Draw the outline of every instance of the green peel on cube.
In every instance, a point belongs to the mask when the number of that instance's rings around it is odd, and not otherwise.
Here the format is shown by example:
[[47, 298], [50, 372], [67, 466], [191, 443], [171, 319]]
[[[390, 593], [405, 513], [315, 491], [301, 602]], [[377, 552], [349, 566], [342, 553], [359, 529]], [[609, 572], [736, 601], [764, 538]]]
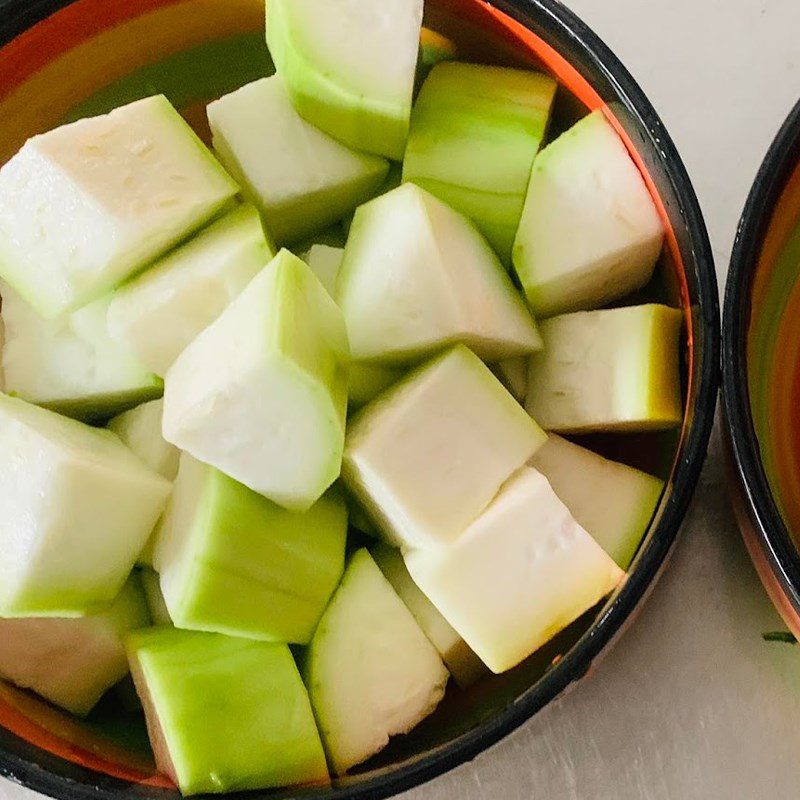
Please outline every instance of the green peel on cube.
[[534, 159], [546, 134], [557, 87], [554, 78], [533, 71], [475, 64], [449, 62], [435, 66], [425, 81], [413, 108], [410, 133], [404, 161], [403, 180], [414, 182], [473, 220], [504, 262], [509, 264], [525, 200]]
[[0, 497], [2, 501], [0, 541], [4, 556], [0, 564], [0, 617], [73, 617], [101, 611], [111, 603], [121, 589], [165, 505], [171, 484], [145, 466], [113, 433], [91, 427], [6, 395], [0, 395]]
[[684, 317], [680, 310], [657, 304], [651, 304], [599, 311], [566, 314], [543, 321], [540, 329], [546, 348], [531, 358], [526, 408], [543, 428], [561, 433], [620, 432], [640, 432], [665, 430], [679, 426], [684, 418], [681, 391], [679, 341]]
[[285, 249], [261, 272], [211, 326], [201, 333], [178, 358], [165, 377], [163, 432], [166, 440], [279, 504], [297, 511], [308, 510], [339, 476], [344, 443], [349, 359], [347, 333], [341, 312], [309, 267]]
[[407, 184], [360, 207], [355, 215], [337, 285], [337, 299], [346, 319], [354, 361], [402, 364], [412, 364], [453, 344], [464, 343], [485, 360], [493, 361], [534, 352], [542, 346], [533, 318], [490, 246], [469, 220], [414, 184]]
[[547, 478], [556, 494], [567, 507], [575, 519], [603, 548], [624, 571], [628, 569], [652, 519], [664, 487], [662, 480], [627, 465], [612, 461], [552, 433], [529, 463]]
[[108, 328], [115, 338], [134, 353], [152, 372], [163, 377], [177, 357], [205, 328], [209, 326], [274, 256], [275, 248], [266, 238], [259, 215], [254, 206], [242, 205], [221, 217], [189, 242], [166, 256], [141, 275], [117, 290], [108, 311]]
[[132, 407], [161, 396], [164, 383], [128, 349], [112, 338], [108, 329], [108, 312], [111, 296], [100, 299], [75, 312], [52, 319], [45, 319], [6, 283], [0, 286], [2, 297], [2, 318], [5, 334], [2, 352], [2, 367], [5, 392], [72, 417], [88, 421], [101, 421]]
[[150, 619], [141, 586], [136, 578], [130, 578], [108, 608], [87, 616], [76, 618], [0, 618], [0, 676], [20, 687], [32, 690], [52, 703], [80, 717], [86, 716], [106, 692], [126, 676], [129, 672], [124, 642], [127, 633], [149, 626]]
[[127, 646], [134, 681], [143, 706], [158, 769], [172, 778], [184, 795], [252, 790], [304, 784], [324, 784], [329, 780], [325, 758], [306, 690], [288, 647], [283, 644], [247, 641], [213, 634], [184, 631], [166, 627], [137, 632], [128, 637]]
[[382, 535], [395, 546], [413, 548], [434, 547], [454, 541], [483, 511], [506, 480], [534, 454], [547, 438], [544, 433], [475, 354], [459, 345], [416, 370], [356, 415], [348, 431], [342, 475], [348, 488], [379, 525]]
[[276, 67], [285, 82], [294, 105], [303, 118], [354, 149], [378, 154], [397, 161], [402, 160], [408, 134], [423, 15], [423, 0], [310, 0], [270, 0], [266, 20], [267, 42]]
[[649, 282], [663, 247], [664, 227], [645, 182], [622, 140], [600, 110], [582, 120], [543, 150], [534, 162], [523, 213], [514, 247], [513, 263], [530, 305], [536, 316], [547, 317], [569, 312], [602, 307], [643, 287]]
[[460, 688], [466, 689], [488, 673], [483, 663], [439, 612], [418, 587], [406, 568], [402, 553], [398, 550], [386, 544], [380, 544], [371, 550], [373, 558], [385, 577], [412, 614], [422, 630], [439, 653], [448, 670]]
[[438, 653], [366, 550], [362, 549], [353, 554], [340, 585], [322, 619], [306, 654], [303, 672], [329, 763], [333, 771], [340, 775], [383, 749], [392, 736], [408, 732], [436, 709], [444, 694], [449, 675]]
[[309, 511], [295, 512], [284, 509], [213, 468], [183, 454], [175, 486], [160, 529], [155, 552], [155, 564], [170, 617], [177, 627], [263, 640], [307, 644], [343, 572], [347, 529], [347, 511], [344, 499], [334, 492], [322, 497]]
[[570, 514], [541, 473], [525, 467], [507, 483], [489, 507], [457, 541], [443, 549], [406, 551], [405, 564], [417, 585], [490, 670], [498, 674], [512, 669], [609, 594], [622, 580], [625, 574]]
[[259, 208], [269, 232], [277, 245], [285, 245], [318, 233], [344, 217], [356, 207], [374, 195], [386, 177], [390, 165], [384, 159], [349, 149], [302, 119], [293, 107], [280, 76], [273, 76], [249, 84], [208, 105], [208, 117], [213, 136], [213, 146], [223, 163], [242, 185], [245, 196]]
[[0, 171], [0, 277], [43, 316], [51, 318], [88, 304], [108, 292], [205, 223], [231, 200], [239, 189], [165, 97], [159, 95], [140, 100], [101, 116], [72, 123], [32, 138]]

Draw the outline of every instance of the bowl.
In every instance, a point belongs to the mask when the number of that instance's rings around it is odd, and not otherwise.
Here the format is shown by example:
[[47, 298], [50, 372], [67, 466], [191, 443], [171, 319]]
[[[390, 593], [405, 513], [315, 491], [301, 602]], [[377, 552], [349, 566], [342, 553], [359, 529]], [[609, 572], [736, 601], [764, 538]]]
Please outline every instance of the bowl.
[[800, 407], [795, 400], [800, 383], [800, 281], [800, 103], [784, 123], [759, 170], [742, 215], [732, 255], [726, 291], [723, 330], [723, 345], [725, 440], [735, 509], [747, 548], [772, 601], [796, 636], [800, 637], [800, 553], [798, 547], [800, 528]]
[[[675, 433], [591, 438], [593, 448], [663, 476], [667, 486], [628, 578], [610, 600], [586, 615], [512, 672], [483, 680], [467, 692], [450, 691], [437, 712], [410, 735], [393, 740], [390, 748], [327, 788], [297, 788], [259, 795], [282, 798], [381, 798], [411, 788], [471, 758], [503, 737], [587, 675], [634, 615], [664, 567], [698, 479], [714, 418], [719, 368], [719, 312], [714, 267], [705, 227], [690, 181], [667, 132], [641, 90], [605, 45], [577, 18], [554, 0], [427, 0], [426, 29], [455, 40], [464, 59], [535, 66], [553, 73], [561, 83], [554, 126], [558, 132], [588, 110], [602, 108], [624, 139], [644, 175], [668, 230], [666, 252], [651, 284], [636, 299], [666, 301], [684, 309], [686, 324], [682, 346], [685, 407], [684, 425]], [[208, 135], [203, 113], [206, 102], [268, 72], [269, 58], [263, 41], [263, 0], [0, 0], [0, 164], [12, 155], [30, 135], [160, 90], [169, 96], [203, 137]], [[173, 800], [176, 790], [154, 770], [141, 719], [124, 685], [112, 691], [85, 722], [72, 720], [28, 694], [0, 684], [0, 773], [33, 789], [58, 798]]]

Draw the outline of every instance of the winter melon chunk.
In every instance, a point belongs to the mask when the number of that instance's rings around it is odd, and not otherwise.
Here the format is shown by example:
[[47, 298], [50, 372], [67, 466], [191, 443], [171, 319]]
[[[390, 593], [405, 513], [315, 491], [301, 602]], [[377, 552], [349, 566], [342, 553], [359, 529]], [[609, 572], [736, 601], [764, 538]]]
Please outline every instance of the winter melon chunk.
[[111, 296], [106, 296], [74, 312], [52, 319], [45, 319], [6, 283], [0, 286], [2, 296], [2, 317], [5, 333], [2, 355], [2, 368], [6, 392], [72, 417], [92, 421], [100, 421], [124, 410], [160, 396], [163, 390], [162, 380], [147, 368], [129, 349], [112, 338], [108, 329], [108, 312]]
[[602, 307], [642, 287], [649, 281], [662, 249], [664, 228], [646, 184], [621, 139], [600, 110], [585, 118], [542, 151], [535, 160], [514, 248], [513, 263], [535, 315], [544, 317], [562, 313]]
[[531, 459], [530, 465], [544, 474], [555, 492], [581, 526], [594, 538], [622, 569], [627, 570], [640, 544], [655, 511], [664, 486], [662, 480], [623, 464], [612, 461], [552, 433], [547, 441]]
[[107, 609], [79, 618], [48, 618], [0, 619], [0, 676], [21, 687], [31, 689], [54, 704], [80, 716], [87, 715], [103, 694], [128, 674], [128, 665], [123, 638], [130, 632], [148, 626], [150, 619], [141, 586], [136, 578], [130, 578]]
[[349, 563], [342, 581], [320, 623], [306, 655], [304, 676], [329, 762], [334, 772], [341, 774], [383, 749], [391, 736], [408, 732], [434, 711], [444, 694], [448, 673], [439, 655], [366, 550], [356, 552]]
[[360, 207], [355, 215], [337, 285], [337, 298], [346, 319], [354, 361], [411, 364], [452, 344], [463, 342], [481, 357], [492, 361], [533, 352], [542, 346], [533, 318], [492, 249], [470, 221], [415, 184], [406, 184]]
[[84, 305], [106, 293], [207, 221], [237, 193], [238, 188], [164, 96], [154, 96], [123, 106], [104, 116], [81, 120], [32, 138], [0, 171], [0, 276], [44, 316], [52, 317]]
[[249, 84], [209, 105], [208, 114], [215, 149], [226, 166], [242, 185], [246, 196], [260, 209], [268, 230], [278, 245], [285, 245], [319, 232], [344, 217], [357, 206], [371, 197], [384, 180], [389, 168], [388, 162], [376, 156], [353, 151], [303, 120], [294, 109], [280, 76], [273, 76]]
[[376, 546], [371, 552], [374, 559], [384, 575], [412, 614], [422, 630], [440, 654], [446, 666], [460, 688], [467, 688], [488, 672], [485, 666], [459, 635], [445, 619], [417, 586], [409, 574], [400, 551], [383, 543]]
[[680, 424], [683, 418], [681, 390], [679, 341], [683, 318], [680, 310], [661, 305], [654, 304], [591, 312], [577, 312], [544, 320], [540, 328], [546, 349], [531, 358], [526, 408], [544, 429], [567, 433], [584, 433], [600, 431], [645, 431], [669, 429]]
[[408, 133], [423, 13], [423, 0], [301, 0], [270, 0], [267, 9], [267, 40], [275, 65], [286, 84], [295, 106], [305, 119], [355, 149], [380, 154], [398, 161], [402, 160]]
[[423, 85], [412, 112], [410, 133], [404, 161], [403, 178], [426, 189], [474, 222], [504, 262], [510, 264], [512, 249], [522, 213], [532, 166], [547, 129], [557, 85], [551, 77], [535, 71], [465, 63], [449, 62], [435, 66]]
[[188, 243], [169, 254], [116, 292], [109, 308], [108, 323], [111, 334], [134, 353], [157, 375], [164, 376], [173, 362], [192, 340], [218, 317], [227, 306], [275, 255], [274, 246], [267, 240], [257, 211], [251, 206], [244, 205], [236, 208], [215, 222]]
[[127, 647], [135, 683], [144, 708], [152, 747], [158, 768], [173, 779], [184, 795], [228, 792], [327, 782], [329, 778], [325, 758], [306, 690], [287, 645], [248, 641], [214, 634], [191, 632], [167, 627], [150, 629], [130, 635]]
[[145, 466], [113, 433], [91, 427], [5, 395], [0, 395], [0, 550], [0, 617], [49, 616], [70, 617], [98, 611], [109, 605], [120, 590], [163, 509], [171, 484]]
[[183, 453], [179, 473], [158, 536], [154, 559], [170, 617], [178, 627], [257, 639], [307, 644], [344, 570], [347, 510], [343, 499], [333, 492], [323, 497], [307, 512], [295, 512], [286, 510], [212, 468]]
[[475, 520], [496, 494], [502, 484], [535, 453], [547, 437], [484, 364], [464, 346], [458, 346], [417, 369], [356, 415], [348, 431], [343, 469], [345, 484], [378, 524], [384, 537], [396, 546], [431, 548], [454, 540]]
[[407, 551], [404, 558], [412, 578], [438, 610], [492, 671], [498, 674], [513, 668], [612, 591], [624, 577], [624, 573], [572, 516], [553, 491], [544, 475], [525, 467], [506, 484], [491, 505], [457, 541], [444, 549]]
[[308, 266], [285, 249], [261, 272], [211, 326], [198, 336], [172, 365], [165, 379], [163, 431], [166, 440], [281, 505], [300, 511], [309, 509], [339, 476], [344, 442], [349, 354], [347, 335], [341, 312]]

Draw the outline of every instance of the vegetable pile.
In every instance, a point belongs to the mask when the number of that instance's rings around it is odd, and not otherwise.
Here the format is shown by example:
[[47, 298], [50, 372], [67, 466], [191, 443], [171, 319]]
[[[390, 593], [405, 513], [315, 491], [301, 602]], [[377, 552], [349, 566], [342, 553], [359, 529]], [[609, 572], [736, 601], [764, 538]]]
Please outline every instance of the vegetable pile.
[[649, 283], [662, 251], [664, 228], [643, 178], [602, 109], [557, 137], [548, 134], [558, 84], [540, 72], [459, 62], [450, 42], [420, 52], [423, 0], [269, 0], [266, 37], [278, 71], [208, 105], [212, 153], [161, 95], [33, 137], [0, 171], [0, 246], [4, 391], [0, 398], [0, 675], [81, 717], [130, 670], [144, 711], [157, 764], [187, 794], [324, 782], [362, 763], [436, 710], [451, 677], [459, 688], [513, 668], [606, 597], [623, 581], [661, 497], [662, 481], [558, 435], [659, 431], [678, 426], [683, 416], [679, 366], [680, 310], [620, 302]]

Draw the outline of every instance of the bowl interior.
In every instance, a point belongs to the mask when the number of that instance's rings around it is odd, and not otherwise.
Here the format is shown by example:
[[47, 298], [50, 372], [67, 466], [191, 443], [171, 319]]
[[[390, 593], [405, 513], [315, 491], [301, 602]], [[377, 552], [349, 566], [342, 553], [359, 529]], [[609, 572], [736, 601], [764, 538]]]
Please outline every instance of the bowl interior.
[[725, 326], [725, 405], [732, 451], [738, 465], [740, 487], [740, 516], [747, 543], [770, 593], [789, 624], [800, 635], [800, 408], [797, 399], [800, 388], [800, 105], [785, 122], [762, 165], [745, 208], [731, 264], [726, 301]]
[[[537, 67], [553, 73], [561, 82], [553, 134], [591, 109], [602, 108], [623, 136], [646, 179], [668, 228], [667, 248], [653, 281], [632, 302], [660, 301], [684, 308], [686, 317], [683, 370], [686, 421], [680, 432], [622, 437], [592, 437], [583, 441], [595, 450], [664, 477], [668, 486], [626, 584], [605, 607], [594, 609], [517, 669], [485, 680], [467, 692], [451, 691], [435, 714], [410, 735], [397, 738], [389, 748], [331, 789], [304, 789], [298, 794], [364, 793], [374, 797], [410, 785], [464, 759], [500, 737], [581, 676], [635, 608], [663, 564], [693, 486], [710, 429], [716, 389], [716, 291], [705, 233], [690, 185], [660, 123], [623, 69], [583, 25], [551, 0], [529, 2], [498, 0], [491, 6], [479, 0], [427, 0], [426, 30], [453, 40], [464, 60]], [[211, 100], [273, 70], [263, 35], [263, 0], [96, 0], [12, 2], [0, 22], [0, 164], [12, 156], [27, 138], [63, 122], [98, 113], [158, 91], [166, 94], [207, 141], [204, 107]], [[0, 768], [42, 791], [63, 795], [69, 782], [71, 796], [117, 791], [135, 783], [137, 796], [171, 794], [171, 784], [155, 772], [142, 720], [126, 684], [112, 691], [85, 722], [74, 721], [29, 694], [0, 684]], [[387, 776], [404, 776], [390, 783]]]

